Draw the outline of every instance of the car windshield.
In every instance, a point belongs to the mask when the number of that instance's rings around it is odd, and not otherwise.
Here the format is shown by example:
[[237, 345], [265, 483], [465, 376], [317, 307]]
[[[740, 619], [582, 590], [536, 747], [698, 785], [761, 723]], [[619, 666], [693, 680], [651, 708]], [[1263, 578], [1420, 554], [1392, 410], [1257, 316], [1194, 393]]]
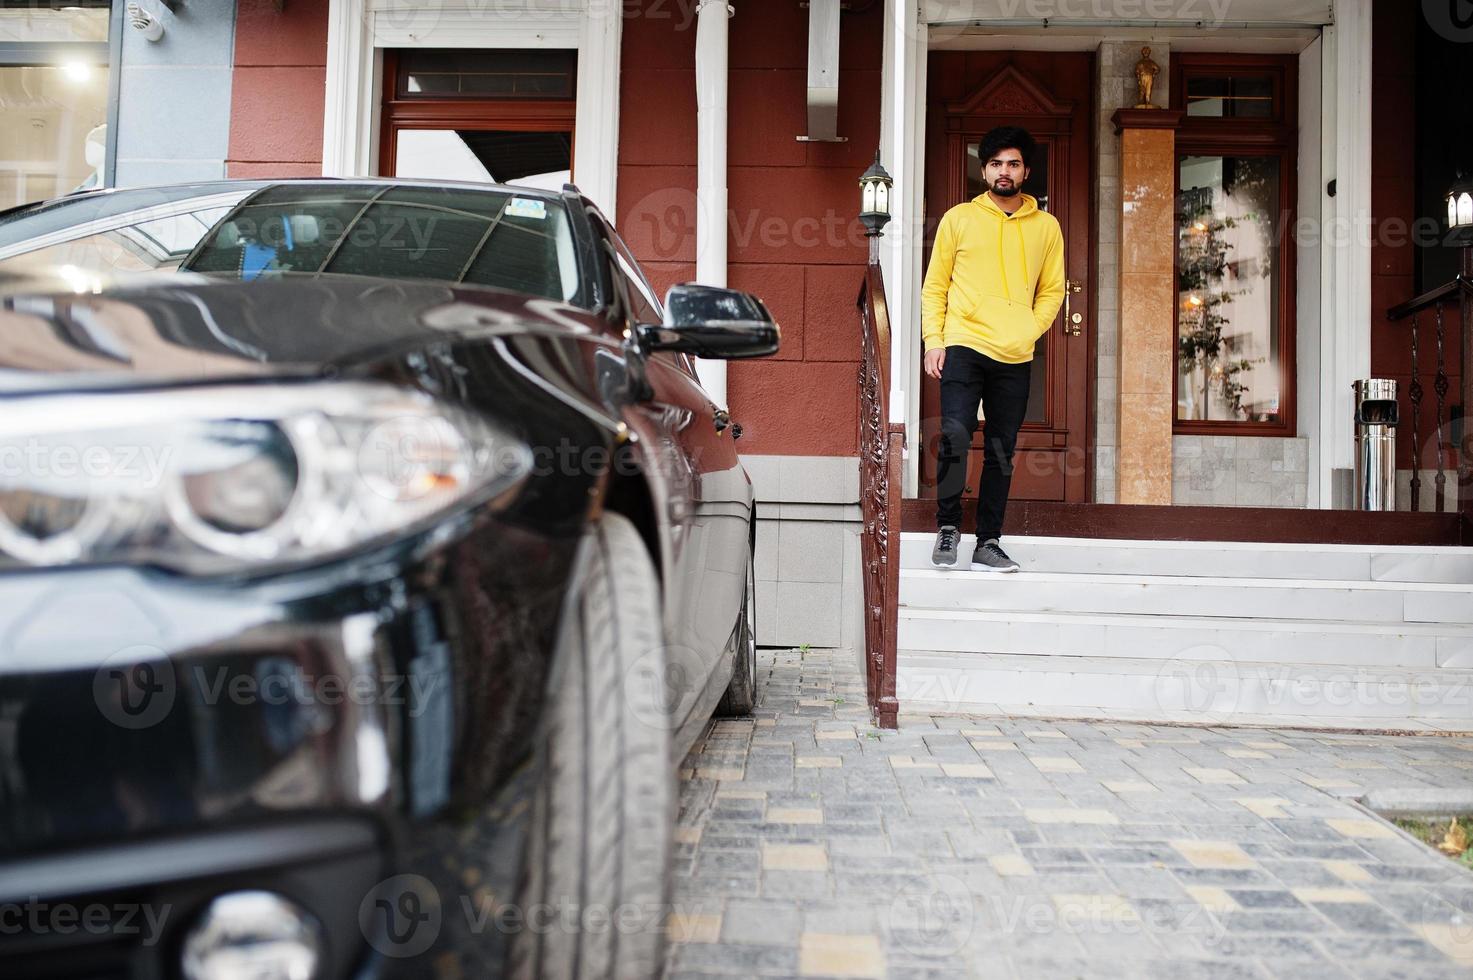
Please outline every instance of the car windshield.
[[54, 211], [44, 234], [17, 235], [25, 218], [0, 223], [0, 273], [60, 272], [65, 277], [112, 276], [154, 270], [178, 270], [251, 281], [292, 276], [340, 275], [440, 281], [488, 286], [564, 301], [576, 301], [580, 291], [577, 260], [567, 214], [558, 200], [506, 190], [395, 184], [333, 184], [215, 185], [195, 198], [166, 201], [140, 193], [138, 209], [120, 211], [115, 200], [100, 218], [94, 208], [78, 207], [78, 222], [58, 227]]

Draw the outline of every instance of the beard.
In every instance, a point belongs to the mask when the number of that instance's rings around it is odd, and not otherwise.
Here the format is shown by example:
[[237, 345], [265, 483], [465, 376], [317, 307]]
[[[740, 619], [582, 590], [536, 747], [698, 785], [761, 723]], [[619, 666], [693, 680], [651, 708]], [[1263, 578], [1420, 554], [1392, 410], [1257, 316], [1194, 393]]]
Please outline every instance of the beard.
[[990, 189], [992, 193], [1005, 198], [1009, 198], [1020, 193], [1020, 187], [1016, 184], [1011, 183], [1004, 186], [992, 185]]

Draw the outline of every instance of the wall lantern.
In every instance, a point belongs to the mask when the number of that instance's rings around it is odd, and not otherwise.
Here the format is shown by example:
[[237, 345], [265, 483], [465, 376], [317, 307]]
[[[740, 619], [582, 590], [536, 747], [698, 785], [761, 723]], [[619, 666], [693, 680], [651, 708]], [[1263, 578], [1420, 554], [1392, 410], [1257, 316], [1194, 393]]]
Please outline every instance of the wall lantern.
[[1473, 181], [1464, 176], [1460, 170], [1456, 181], [1446, 194], [1446, 206], [1449, 230], [1463, 244], [1473, 243]]
[[876, 237], [882, 234], [883, 227], [890, 219], [890, 191], [893, 183], [890, 176], [881, 164], [878, 149], [874, 161], [859, 179], [862, 192], [862, 206], [859, 218], [866, 229], [867, 236]]

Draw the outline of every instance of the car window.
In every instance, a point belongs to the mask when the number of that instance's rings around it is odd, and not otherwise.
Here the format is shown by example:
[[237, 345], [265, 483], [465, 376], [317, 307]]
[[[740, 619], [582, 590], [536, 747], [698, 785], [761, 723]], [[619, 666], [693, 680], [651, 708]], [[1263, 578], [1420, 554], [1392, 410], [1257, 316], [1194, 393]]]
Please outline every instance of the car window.
[[0, 271], [20, 273], [71, 266], [92, 273], [173, 270], [231, 209], [215, 196], [206, 207], [182, 210], [151, 208], [80, 225], [69, 234], [65, 229], [14, 244], [0, 251]]
[[569, 302], [580, 294], [577, 260], [566, 212], [557, 200], [502, 191], [394, 185], [278, 185], [261, 191], [230, 213], [181, 269], [250, 280], [319, 273], [454, 282], [491, 286]]
[[[601, 227], [612, 245], [619, 278], [627, 284], [631, 304], [634, 308], [635, 319], [643, 323], [663, 323], [664, 317], [663, 306], [656, 297], [655, 292], [626, 244], [610, 226], [600, 221]], [[655, 357], [669, 361], [693, 379], [699, 381], [694, 359], [682, 352], [661, 351], [656, 353]]]

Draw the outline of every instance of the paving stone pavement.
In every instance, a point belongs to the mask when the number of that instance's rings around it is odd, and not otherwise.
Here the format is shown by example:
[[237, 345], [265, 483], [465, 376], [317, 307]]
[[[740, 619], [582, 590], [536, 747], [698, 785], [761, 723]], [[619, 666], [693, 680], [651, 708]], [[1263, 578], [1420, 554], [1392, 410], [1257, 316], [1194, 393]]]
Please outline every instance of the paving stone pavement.
[[1473, 787], [1473, 738], [1342, 734], [1274, 729], [1176, 727], [969, 716], [903, 716], [899, 733], [871, 728], [856, 656], [845, 650], [761, 650], [759, 704], [752, 719], [716, 721], [682, 768], [669, 977], [1097, 978], [1437, 978], [1473, 976], [1473, 876], [1361, 808], [1355, 798], [1375, 788]]

